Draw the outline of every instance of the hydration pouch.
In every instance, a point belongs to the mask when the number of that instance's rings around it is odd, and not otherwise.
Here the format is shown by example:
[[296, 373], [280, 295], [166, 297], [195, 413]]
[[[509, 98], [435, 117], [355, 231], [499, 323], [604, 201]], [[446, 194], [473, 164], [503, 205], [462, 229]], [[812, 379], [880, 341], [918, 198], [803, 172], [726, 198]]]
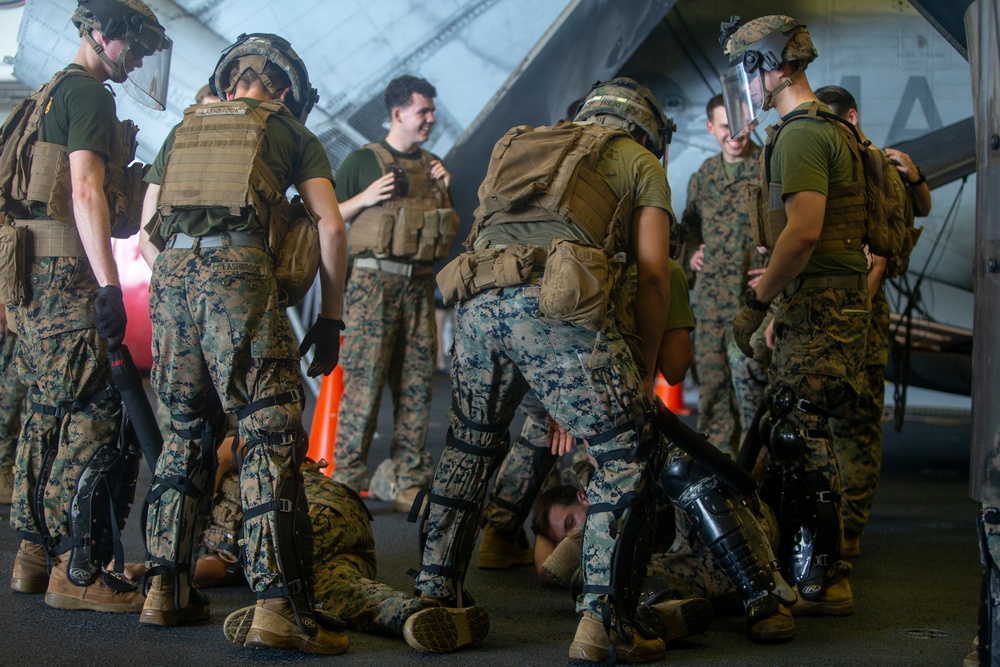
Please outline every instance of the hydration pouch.
[[23, 303], [25, 295], [25, 281], [26, 259], [25, 254], [27, 229], [23, 227], [6, 224], [0, 224], [0, 305], [7, 305], [18, 306]]
[[563, 239], [552, 239], [541, 283], [539, 302], [539, 309], [544, 316], [556, 320], [565, 321], [595, 331], [599, 330], [607, 314], [611, 289], [614, 281], [614, 276], [605, 253], [602, 249]]

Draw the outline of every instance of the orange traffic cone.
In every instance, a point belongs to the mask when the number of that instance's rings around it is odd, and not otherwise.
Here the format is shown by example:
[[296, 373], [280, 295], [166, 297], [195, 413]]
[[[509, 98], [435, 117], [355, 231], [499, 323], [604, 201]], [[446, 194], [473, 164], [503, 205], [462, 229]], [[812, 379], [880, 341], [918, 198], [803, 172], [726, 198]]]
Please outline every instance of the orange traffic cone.
[[683, 394], [683, 384], [671, 385], [667, 382], [659, 372], [657, 372], [654, 387], [655, 393], [672, 412], [678, 415], [689, 415], [691, 411], [684, 407]]
[[335, 466], [334, 459], [335, 440], [339, 405], [343, 390], [343, 372], [339, 364], [331, 374], [322, 378], [320, 389], [315, 408], [312, 425], [310, 432], [308, 456], [315, 461], [326, 460], [329, 465], [323, 471], [329, 476]]

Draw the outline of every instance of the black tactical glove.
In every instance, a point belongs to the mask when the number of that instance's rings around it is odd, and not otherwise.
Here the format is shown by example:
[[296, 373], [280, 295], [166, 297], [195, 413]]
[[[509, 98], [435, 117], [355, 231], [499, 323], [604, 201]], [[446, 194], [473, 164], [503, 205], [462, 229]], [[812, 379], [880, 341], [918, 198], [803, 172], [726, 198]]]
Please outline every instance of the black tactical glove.
[[750, 343], [752, 335], [758, 330], [767, 314], [770, 304], [759, 301], [753, 289], [748, 289], [745, 293], [743, 298], [744, 304], [743, 308], [738, 312], [733, 321], [732, 326], [735, 341], [742, 352], [750, 359], [754, 358], [753, 350]]
[[306, 334], [299, 348], [300, 357], [315, 344], [314, 358], [307, 371], [308, 377], [315, 377], [320, 374], [329, 375], [334, 369], [339, 361], [340, 343], [340, 332], [346, 328], [343, 321], [329, 318], [319, 317]]
[[124, 339], [127, 321], [127, 317], [123, 300], [123, 294], [121, 288], [113, 285], [109, 285], [99, 288], [95, 306], [96, 313], [94, 321], [98, 334], [108, 342], [108, 351], [112, 352], [119, 349]]

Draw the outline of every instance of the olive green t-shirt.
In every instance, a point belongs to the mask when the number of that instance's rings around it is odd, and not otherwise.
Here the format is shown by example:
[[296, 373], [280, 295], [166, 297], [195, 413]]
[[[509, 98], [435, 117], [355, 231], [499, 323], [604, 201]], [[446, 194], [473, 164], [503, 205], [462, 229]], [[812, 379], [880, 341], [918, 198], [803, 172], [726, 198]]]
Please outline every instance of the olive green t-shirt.
[[[650, 206], [665, 210], [673, 221], [670, 190], [663, 167], [653, 154], [628, 137], [615, 137], [608, 141], [603, 148], [595, 168], [596, 173], [609, 185], [616, 199], [620, 199], [631, 192], [634, 208]], [[542, 222], [507, 223], [489, 226], [483, 229], [476, 241], [476, 247], [482, 247], [487, 243], [494, 245], [507, 245], [513, 243], [522, 243], [545, 248], [554, 237], [589, 243], [589, 239], [581, 228], [570, 223], [546, 221]]]
[[[80, 150], [92, 151], [107, 161], [110, 155], [111, 142], [117, 120], [114, 96], [104, 85], [91, 75], [69, 76], [56, 86], [42, 117], [40, 140], [66, 147], [67, 154]], [[34, 218], [47, 218], [47, 202], [38, 202], [31, 205]], [[85, 72], [84, 68], [74, 63], [64, 69]]]
[[[286, 188], [314, 178], [325, 178], [334, 182], [328, 158], [319, 139], [291, 114], [272, 114], [268, 119], [265, 134], [261, 148], [261, 154], [265, 163], [270, 167], [278, 182], [285, 184]], [[212, 208], [197, 207], [186, 209], [176, 209], [162, 222], [161, 235], [166, 239], [177, 233], [198, 237], [229, 231], [264, 234], [263, 227], [252, 208], [244, 215], [231, 215], [228, 208]], [[171, 130], [145, 179], [147, 183], [161, 184], [178, 125]], [[237, 99], [255, 108], [262, 103], [257, 100], [246, 98]]]
[[[40, 140], [65, 146], [68, 154], [78, 150], [88, 150], [100, 155], [107, 161], [117, 118], [114, 96], [102, 83], [92, 76], [68, 76], [53, 91], [49, 104], [42, 118]], [[64, 69], [85, 72], [84, 68], [74, 63]]]
[[[770, 160], [771, 182], [781, 182], [783, 199], [794, 193], [805, 191], [814, 191], [828, 196], [830, 187], [850, 183], [853, 178], [853, 165], [850, 149], [837, 128], [830, 121], [801, 118], [789, 122], [780, 130]], [[863, 250], [813, 254], [800, 276], [853, 273], [868, 273], [867, 262]], [[832, 113], [828, 106], [820, 105], [821, 110]], [[796, 108], [805, 108], [806, 104]]]

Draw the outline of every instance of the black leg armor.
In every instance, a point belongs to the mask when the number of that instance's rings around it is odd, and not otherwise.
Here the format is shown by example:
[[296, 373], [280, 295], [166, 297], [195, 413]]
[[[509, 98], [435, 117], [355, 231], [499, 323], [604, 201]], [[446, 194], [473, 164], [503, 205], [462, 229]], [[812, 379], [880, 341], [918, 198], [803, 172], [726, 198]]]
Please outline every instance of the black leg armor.
[[760, 497], [776, 511], [781, 535], [778, 555], [784, 574], [795, 581], [802, 596], [810, 600], [819, 599], [825, 590], [827, 572], [838, 557], [840, 530], [840, 515], [839, 498], [829, 489], [829, 482], [818, 473], [805, 471], [805, 450], [807, 438], [830, 440], [824, 411], [806, 401], [797, 399], [789, 387], [781, 386], [774, 392], [769, 410], [762, 420], [761, 433], [769, 449], [770, 455], [760, 486]]
[[97, 450], [83, 470], [77, 484], [76, 493], [71, 503], [71, 540], [63, 540], [55, 555], [71, 547], [71, 554], [66, 576], [74, 585], [85, 586], [91, 584], [113, 558], [114, 570], [105, 577], [105, 583], [120, 590], [136, 589], [123, 577], [124, 557], [121, 536], [134, 496], [141, 455], [131, 422], [126, 418], [122, 422], [120, 439], [116, 445], [106, 444]]
[[[615, 519], [610, 525], [615, 541], [611, 558], [610, 587], [583, 584], [581, 592], [608, 596], [602, 610], [602, 620], [607, 631], [613, 627], [618, 634], [632, 642], [635, 630], [648, 639], [658, 637], [656, 630], [643, 622], [636, 614], [641, 596], [645, 591], [645, 574], [656, 543], [656, 506], [660, 493], [656, 480], [665, 460], [666, 443], [661, 436], [658, 420], [649, 418], [654, 414], [651, 409], [630, 421], [589, 439], [591, 445], [602, 443], [616, 437], [627, 429], [634, 429], [639, 435], [639, 446], [633, 449], [616, 449], [595, 458], [600, 466], [612, 460], [622, 459], [643, 464], [641, 481], [634, 492], [623, 494], [615, 503], [591, 504], [587, 511], [587, 516], [603, 513], [611, 513]], [[613, 662], [615, 657], [612, 645], [608, 660]]]
[[[70, 535], [55, 539], [44, 537], [50, 555], [55, 556], [71, 552], [67, 573], [69, 581], [78, 586], [89, 586], [101, 575], [110, 587], [124, 591], [135, 590], [136, 586], [123, 577], [124, 551], [121, 540], [121, 533], [133, 502], [139, 462], [141, 457], [135, 432], [128, 420], [123, 418], [117, 442], [103, 444], [94, 453], [81, 471], [70, 507]], [[59, 422], [65, 417], [92, 404], [113, 406], [120, 398], [110, 389], [105, 389], [63, 406], [43, 405], [32, 399], [30, 403], [32, 410], [55, 418]], [[43, 504], [45, 490], [58, 447], [58, 425], [51, 439], [43, 444], [43, 461], [33, 500], [33, 510], [39, 526], [46, 533]], [[104, 567], [114, 559], [113, 571], [107, 572]]]
[[779, 602], [794, 603], [795, 597], [779, 572], [767, 538], [747, 502], [737, 496], [729, 486], [723, 484], [700, 463], [678, 448], [672, 448], [661, 481], [666, 495], [690, 517], [703, 541], [711, 550], [717, 561], [734, 583], [742, 598], [750, 621], [774, 612]]

